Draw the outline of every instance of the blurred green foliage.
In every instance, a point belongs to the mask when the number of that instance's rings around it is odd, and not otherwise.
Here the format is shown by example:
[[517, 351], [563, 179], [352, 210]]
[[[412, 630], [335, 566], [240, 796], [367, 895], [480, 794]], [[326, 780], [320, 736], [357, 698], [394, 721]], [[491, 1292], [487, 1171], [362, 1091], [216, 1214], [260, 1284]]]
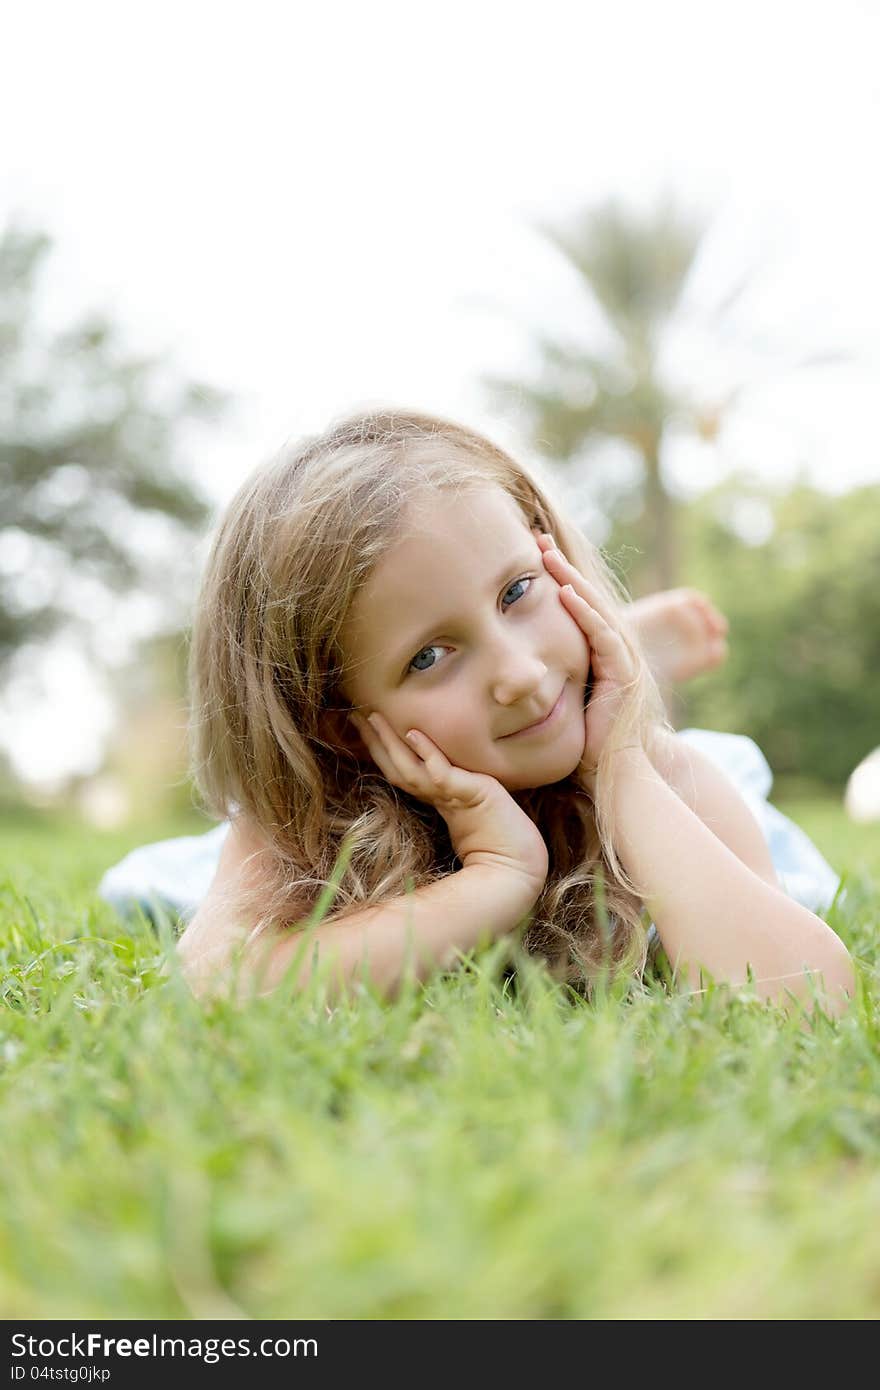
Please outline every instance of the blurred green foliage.
[[224, 390], [184, 376], [168, 354], [152, 356], [132, 352], [121, 326], [102, 311], [90, 310], [59, 332], [42, 321], [42, 281], [53, 244], [48, 234], [12, 222], [0, 231], [0, 546], [0, 681], [6, 681], [14, 664], [60, 633], [74, 634], [96, 667], [105, 662], [98, 633], [112, 603], [148, 591], [167, 614], [183, 616], [180, 594], [193, 547], [211, 515], [211, 499], [191, 473], [192, 428], [218, 426], [229, 414], [233, 399]]
[[[862, 487], [834, 497], [801, 482], [785, 494], [736, 474], [679, 511], [677, 524], [681, 545], [681, 567], [689, 585], [705, 590], [728, 617], [730, 656], [725, 666], [698, 679], [684, 689], [685, 718], [689, 724], [748, 735], [757, 741], [778, 777], [839, 787], [862, 758], [880, 743], [880, 486]], [[646, 564], [632, 546], [632, 530], [618, 525], [605, 547], [634, 594], [645, 593]]]
[[[169, 352], [149, 356], [130, 349], [123, 326], [102, 310], [89, 310], [61, 329], [46, 320], [44, 278], [54, 243], [48, 234], [13, 220], [0, 229], [0, 698], [20, 680], [41, 694], [46, 688], [44, 657], [58, 638], [79, 649], [96, 672], [112, 682], [118, 641], [143, 595], [148, 595], [164, 629], [152, 643], [147, 640], [117, 684], [141, 682], [123, 701], [131, 693], [138, 722], [119, 736], [129, 746], [111, 750], [112, 757], [139, 775], [147, 764], [160, 799], [167, 782], [174, 808], [188, 805], [188, 793], [174, 783], [185, 769], [180, 726], [187, 718], [172, 703], [182, 684], [164, 678], [161, 643], [176, 641], [178, 625], [188, 620], [196, 543], [212, 513], [212, 501], [192, 472], [192, 455], [201, 430], [211, 431], [229, 416], [234, 401], [226, 391], [183, 374]], [[28, 797], [10, 758], [12, 736], [4, 727], [0, 747], [0, 807], [16, 806]], [[131, 793], [139, 795], [141, 786], [132, 774]], [[71, 778], [71, 797], [82, 779]]]

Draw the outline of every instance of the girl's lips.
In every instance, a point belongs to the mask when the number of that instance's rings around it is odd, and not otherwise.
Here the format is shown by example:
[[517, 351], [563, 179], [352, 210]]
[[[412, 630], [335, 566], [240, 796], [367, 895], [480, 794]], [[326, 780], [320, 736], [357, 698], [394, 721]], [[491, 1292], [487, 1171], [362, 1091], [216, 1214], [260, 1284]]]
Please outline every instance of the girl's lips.
[[508, 739], [525, 737], [540, 734], [557, 723], [564, 704], [564, 699], [568, 686], [568, 681], [566, 681], [555, 704], [547, 716], [541, 721], [504, 737]]

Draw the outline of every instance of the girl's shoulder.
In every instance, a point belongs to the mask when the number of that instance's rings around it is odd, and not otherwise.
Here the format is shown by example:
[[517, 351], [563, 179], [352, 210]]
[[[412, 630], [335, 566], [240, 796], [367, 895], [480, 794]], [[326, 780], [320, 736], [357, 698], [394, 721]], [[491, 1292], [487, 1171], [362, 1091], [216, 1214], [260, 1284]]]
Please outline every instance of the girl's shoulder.
[[230, 828], [226, 844], [233, 840], [241, 853], [252, 853], [265, 848], [269, 845], [269, 836], [257, 823], [253, 818], [249, 817], [246, 813], [239, 811], [230, 819]]
[[257, 823], [243, 813], [239, 813], [231, 820], [229, 831], [223, 843], [215, 875], [208, 893], [213, 894], [259, 881], [264, 857], [271, 849], [269, 838]]
[[189, 972], [198, 967], [200, 962], [225, 958], [231, 947], [247, 935], [247, 928], [229, 907], [251, 890], [260, 887], [264, 871], [262, 856], [269, 848], [268, 838], [253, 821], [239, 813], [232, 820], [222, 846], [216, 870], [207, 893], [178, 941], [178, 950]]

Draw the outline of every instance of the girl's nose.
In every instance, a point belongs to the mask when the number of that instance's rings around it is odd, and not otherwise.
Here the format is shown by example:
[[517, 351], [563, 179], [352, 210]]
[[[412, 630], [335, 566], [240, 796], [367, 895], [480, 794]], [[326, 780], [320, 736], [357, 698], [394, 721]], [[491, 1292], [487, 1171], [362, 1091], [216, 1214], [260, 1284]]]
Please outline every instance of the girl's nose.
[[494, 669], [493, 690], [493, 697], [498, 703], [512, 705], [520, 703], [538, 694], [546, 680], [548, 667], [541, 659], [534, 656], [508, 653], [500, 657]]

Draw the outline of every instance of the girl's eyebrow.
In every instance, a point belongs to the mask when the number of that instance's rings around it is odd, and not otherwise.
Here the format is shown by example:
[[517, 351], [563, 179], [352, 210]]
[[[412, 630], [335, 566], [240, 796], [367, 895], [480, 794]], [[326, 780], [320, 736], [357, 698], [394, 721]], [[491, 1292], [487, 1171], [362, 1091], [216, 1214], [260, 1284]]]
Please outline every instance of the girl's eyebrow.
[[[457, 620], [446, 617], [427, 624], [423, 624], [417, 632], [397, 645], [391, 658], [391, 665], [395, 666], [404, 661], [409, 654], [416, 654], [435, 632], [452, 628]], [[502, 573], [488, 588], [489, 593], [495, 594], [513, 572], [530, 568], [540, 561], [540, 553], [533, 552], [527, 556], [519, 558], [506, 565]]]

